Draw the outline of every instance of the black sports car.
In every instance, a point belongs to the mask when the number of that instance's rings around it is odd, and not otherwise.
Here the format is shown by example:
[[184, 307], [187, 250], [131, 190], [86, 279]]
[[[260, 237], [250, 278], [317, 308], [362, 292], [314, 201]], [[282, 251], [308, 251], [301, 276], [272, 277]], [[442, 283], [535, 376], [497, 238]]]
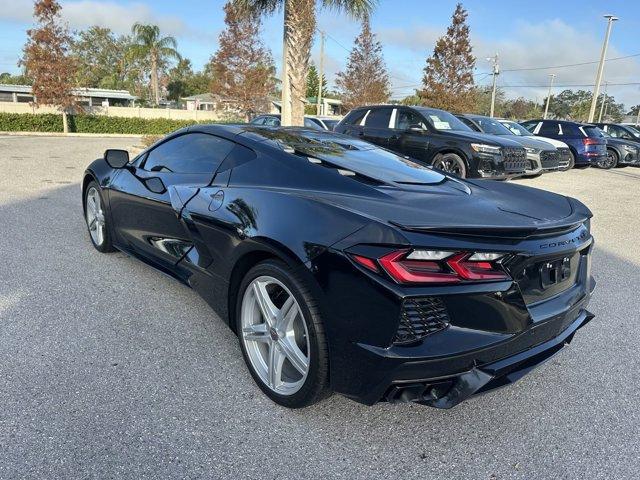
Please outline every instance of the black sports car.
[[590, 211], [575, 199], [509, 183], [459, 180], [352, 137], [321, 131], [244, 126], [195, 126], [174, 132], [130, 161], [126, 151], [109, 150], [87, 168], [82, 187], [84, 211], [92, 242], [101, 253], [120, 249], [178, 278], [199, 292], [238, 335], [246, 363], [257, 384], [275, 402], [292, 408], [309, 405], [334, 391], [364, 403], [410, 401], [449, 409], [471, 395], [511, 383], [562, 348], [593, 317], [586, 309], [594, 284], [590, 270], [591, 248]]

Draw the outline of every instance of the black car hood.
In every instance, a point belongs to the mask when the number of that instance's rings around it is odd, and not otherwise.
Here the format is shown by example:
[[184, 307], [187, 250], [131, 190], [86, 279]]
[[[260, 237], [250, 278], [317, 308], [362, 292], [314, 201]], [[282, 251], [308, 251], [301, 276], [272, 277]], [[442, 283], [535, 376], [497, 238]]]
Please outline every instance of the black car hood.
[[405, 230], [480, 236], [526, 237], [540, 231], [570, 228], [591, 217], [591, 212], [577, 200], [541, 190], [505, 182], [479, 181], [464, 181], [448, 178], [437, 185], [415, 186], [384, 186], [375, 188], [379, 194], [370, 196], [355, 196], [330, 193], [313, 194], [315, 198]]

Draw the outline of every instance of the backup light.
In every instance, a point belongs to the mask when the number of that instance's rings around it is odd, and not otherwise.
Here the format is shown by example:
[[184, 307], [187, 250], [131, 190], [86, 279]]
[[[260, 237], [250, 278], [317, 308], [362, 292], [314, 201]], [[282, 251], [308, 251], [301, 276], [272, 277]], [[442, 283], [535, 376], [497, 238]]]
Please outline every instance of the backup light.
[[412, 260], [441, 260], [451, 256], [456, 252], [449, 251], [430, 250], [414, 250], [405, 258]]

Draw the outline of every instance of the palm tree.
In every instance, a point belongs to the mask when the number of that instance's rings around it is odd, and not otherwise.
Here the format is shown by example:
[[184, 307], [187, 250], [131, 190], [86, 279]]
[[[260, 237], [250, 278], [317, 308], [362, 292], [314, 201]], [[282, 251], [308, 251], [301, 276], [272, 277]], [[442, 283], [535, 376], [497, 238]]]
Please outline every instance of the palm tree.
[[[311, 47], [316, 26], [316, 0], [232, 0], [239, 9], [249, 15], [268, 15], [284, 7], [284, 38], [283, 45], [284, 55], [283, 69], [286, 73], [283, 77], [282, 90], [283, 94], [282, 111], [282, 125], [303, 125], [304, 111], [304, 99], [306, 91], [306, 79], [309, 62]], [[370, 14], [378, 0], [321, 0], [321, 6], [343, 11], [356, 19], [361, 19]], [[286, 103], [286, 98], [290, 98], [290, 107]]]
[[157, 106], [160, 100], [160, 94], [158, 72], [160, 66], [171, 59], [180, 60], [181, 57], [177, 51], [177, 42], [175, 38], [171, 36], [161, 37], [159, 26], [135, 23], [132, 28], [133, 39], [130, 48], [130, 52], [133, 57], [147, 61], [150, 67], [151, 86], [153, 95], [154, 104]]

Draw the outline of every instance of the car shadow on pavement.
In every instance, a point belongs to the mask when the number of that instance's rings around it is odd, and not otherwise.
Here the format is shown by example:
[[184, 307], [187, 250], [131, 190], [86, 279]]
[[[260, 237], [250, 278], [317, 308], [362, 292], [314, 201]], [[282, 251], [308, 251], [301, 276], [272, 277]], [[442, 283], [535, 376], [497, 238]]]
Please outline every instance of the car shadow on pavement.
[[315, 478], [319, 475], [386, 476], [401, 470], [406, 478], [437, 472], [484, 473], [498, 477], [534, 473], [539, 477], [578, 476], [608, 463], [612, 451], [634, 463], [639, 417], [636, 400], [638, 325], [637, 290], [640, 266], [597, 246], [592, 269], [599, 283], [591, 307], [597, 318], [581, 331], [568, 348], [515, 385], [469, 400], [448, 412], [412, 404], [363, 406], [337, 395], [308, 409], [292, 411], [275, 405], [261, 393], [246, 370], [235, 336], [194, 291], [122, 253], [100, 254], [91, 245], [82, 216], [79, 185], [75, 183], [43, 191], [36, 196], [0, 205], [2, 267], [0, 278], [0, 477], [48, 476], [195, 477], [235, 476], [242, 477]]

